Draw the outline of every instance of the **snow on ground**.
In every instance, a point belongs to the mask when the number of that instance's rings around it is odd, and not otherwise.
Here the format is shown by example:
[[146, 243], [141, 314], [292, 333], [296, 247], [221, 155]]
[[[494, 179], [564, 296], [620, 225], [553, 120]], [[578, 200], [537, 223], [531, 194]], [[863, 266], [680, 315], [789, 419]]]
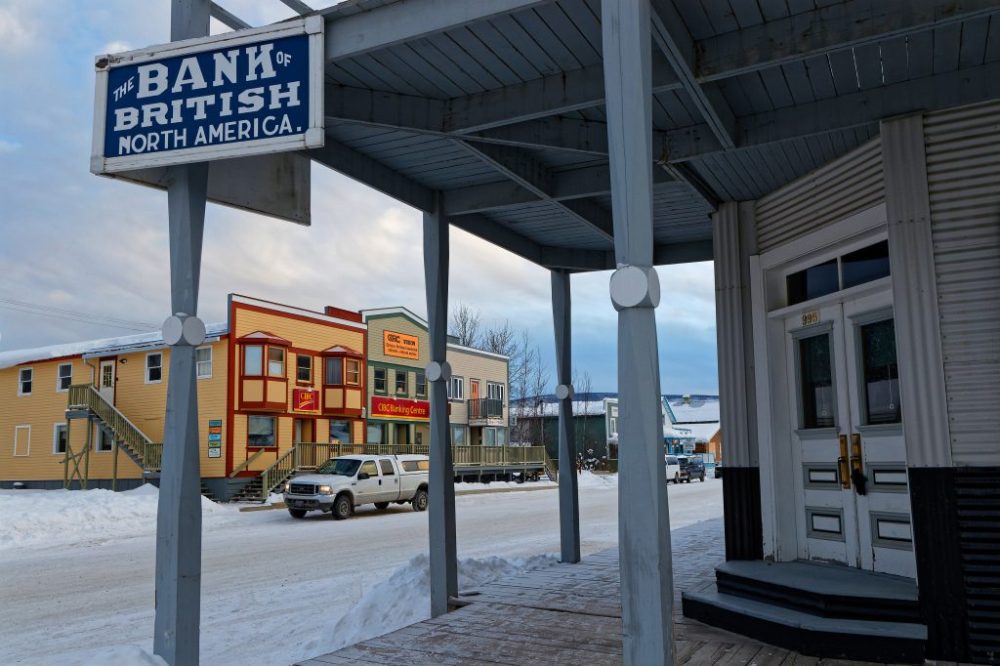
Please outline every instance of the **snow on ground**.
[[[399, 568], [388, 578], [376, 584], [337, 622], [328, 636], [329, 642], [318, 646], [324, 654], [401, 628], [429, 618], [430, 573], [428, 556], [422, 553]], [[510, 560], [498, 557], [484, 558], [466, 558], [459, 561], [459, 590], [475, 587], [494, 579], [550, 565], [558, 561], [558, 557], [551, 554]]]
[[[0, 490], [0, 550], [10, 549], [47, 548], [58, 545], [86, 542], [99, 542], [148, 534], [152, 525], [155, 532], [158, 496], [158, 489], [149, 483], [135, 489], [118, 493], [101, 489], [82, 491], [55, 490], [43, 491], [19, 490]], [[203, 498], [203, 521], [214, 528], [222, 521], [231, 520], [234, 515], [234, 508], [216, 504]]]
[[[381, 512], [362, 506], [351, 520], [339, 521], [315, 514], [294, 521], [284, 510], [240, 512], [234, 507], [206, 504], [204, 512], [201, 632], [201, 662], [215, 665], [288, 664], [327, 652], [365, 631], [381, 633], [430, 608], [426, 592], [405, 589], [393, 596], [393, 576], [412, 581], [421, 578], [427, 550], [427, 513], [416, 513], [406, 504]], [[155, 554], [155, 489], [147, 488], [115, 494], [105, 491], [13, 491], [0, 493], [0, 664], [150, 664], [153, 611], [153, 578]], [[537, 565], [535, 556], [559, 552], [558, 497], [555, 491], [479, 493], [459, 496], [456, 501], [458, 557], [477, 561], [464, 567], [473, 580], [497, 570]], [[617, 545], [617, 478], [584, 473], [580, 477], [581, 548], [584, 555]], [[668, 487], [673, 529], [722, 516], [721, 482], [713, 480]]]

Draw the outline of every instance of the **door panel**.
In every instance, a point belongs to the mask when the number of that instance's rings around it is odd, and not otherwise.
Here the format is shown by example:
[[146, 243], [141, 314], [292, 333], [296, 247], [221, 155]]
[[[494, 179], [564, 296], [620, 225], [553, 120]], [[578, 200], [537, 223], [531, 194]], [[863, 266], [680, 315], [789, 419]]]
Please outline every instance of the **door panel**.
[[99, 392], [109, 403], [114, 404], [114, 398], [117, 360], [105, 360], [100, 362], [100, 368], [98, 380], [98, 388]]
[[380, 482], [381, 480], [377, 464], [373, 461], [369, 460], [362, 463], [358, 473], [365, 472], [371, 475], [368, 479], [358, 479], [355, 484], [354, 490], [355, 494], [355, 504], [363, 504], [381, 501], [379, 498], [381, 490]]
[[791, 420], [793, 468], [802, 471], [795, 480], [798, 502], [799, 558], [838, 562], [870, 570], [915, 577], [907, 484], [905, 445], [899, 399], [891, 294], [888, 290], [789, 315], [785, 320], [787, 365], [788, 411]]

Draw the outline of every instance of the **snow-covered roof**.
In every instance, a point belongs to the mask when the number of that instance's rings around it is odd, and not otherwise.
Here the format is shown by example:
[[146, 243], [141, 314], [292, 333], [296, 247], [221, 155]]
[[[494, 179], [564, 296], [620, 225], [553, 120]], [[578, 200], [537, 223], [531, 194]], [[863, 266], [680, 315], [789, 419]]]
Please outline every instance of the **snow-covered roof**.
[[719, 399], [714, 397], [689, 396], [691, 397], [669, 397], [667, 401], [672, 420], [676, 424], [709, 423], [716, 423], [720, 422]]
[[[0, 369], [8, 368], [24, 363], [42, 361], [59, 358], [89, 355], [109, 355], [165, 346], [161, 331], [140, 334], [62, 344], [0, 352]], [[223, 322], [206, 325], [207, 338], [217, 338], [228, 333], [228, 323]]]
[[[574, 416], [596, 416], [605, 414], [605, 404], [604, 400], [574, 400], [572, 409]], [[558, 417], [559, 413], [559, 401], [544, 401], [541, 406], [541, 414], [546, 417]], [[537, 415], [534, 405], [529, 404], [527, 413], [521, 418], [531, 418]]]
[[718, 422], [708, 423], [685, 424], [681, 427], [688, 432], [687, 437], [693, 437], [696, 442], [708, 442], [715, 434], [719, 430], [720, 426]]

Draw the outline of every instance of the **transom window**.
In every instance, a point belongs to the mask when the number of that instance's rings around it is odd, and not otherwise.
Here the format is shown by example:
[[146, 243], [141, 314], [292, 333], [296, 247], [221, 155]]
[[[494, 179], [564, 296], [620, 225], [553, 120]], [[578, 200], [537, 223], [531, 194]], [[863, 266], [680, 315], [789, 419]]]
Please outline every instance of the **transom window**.
[[59, 364], [57, 371], [57, 391], [67, 391], [72, 383], [72, 364], [70, 363]]
[[162, 353], [149, 353], [146, 357], [145, 379], [146, 383], [159, 383], [162, 379]]
[[33, 368], [23, 368], [19, 370], [18, 391], [18, 395], [24, 396], [31, 395], [32, 391], [33, 377]]
[[890, 272], [888, 248], [888, 242], [884, 240], [793, 273], [786, 277], [787, 304], [792, 305], [889, 276]]

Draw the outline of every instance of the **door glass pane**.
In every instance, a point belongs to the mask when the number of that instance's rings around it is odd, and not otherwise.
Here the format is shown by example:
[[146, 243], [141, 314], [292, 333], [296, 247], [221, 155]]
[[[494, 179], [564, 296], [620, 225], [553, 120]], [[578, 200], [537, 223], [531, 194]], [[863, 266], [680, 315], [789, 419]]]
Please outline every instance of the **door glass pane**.
[[837, 261], [835, 258], [799, 272], [788, 275], [786, 279], [788, 305], [792, 305], [816, 298], [820, 296], [836, 292], [839, 288], [838, 277]]
[[871, 424], [899, 423], [901, 419], [898, 379], [898, 372], [894, 333], [894, 321], [889, 319], [861, 326], [861, 338], [866, 418], [866, 423]]
[[844, 255], [841, 259], [842, 263], [843, 283], [842, 288], [847, 288], [885, 277], [890, 275], [888, 249], [888, 241], [883, 241]]
[[799, 340], [800, 383], [802, 411], [802, 425], [803, 429], [816, 428], [828, 428], [834, 426], [834, 396], [831, 366], [830, 343], [830, 335], [825, 334]]

